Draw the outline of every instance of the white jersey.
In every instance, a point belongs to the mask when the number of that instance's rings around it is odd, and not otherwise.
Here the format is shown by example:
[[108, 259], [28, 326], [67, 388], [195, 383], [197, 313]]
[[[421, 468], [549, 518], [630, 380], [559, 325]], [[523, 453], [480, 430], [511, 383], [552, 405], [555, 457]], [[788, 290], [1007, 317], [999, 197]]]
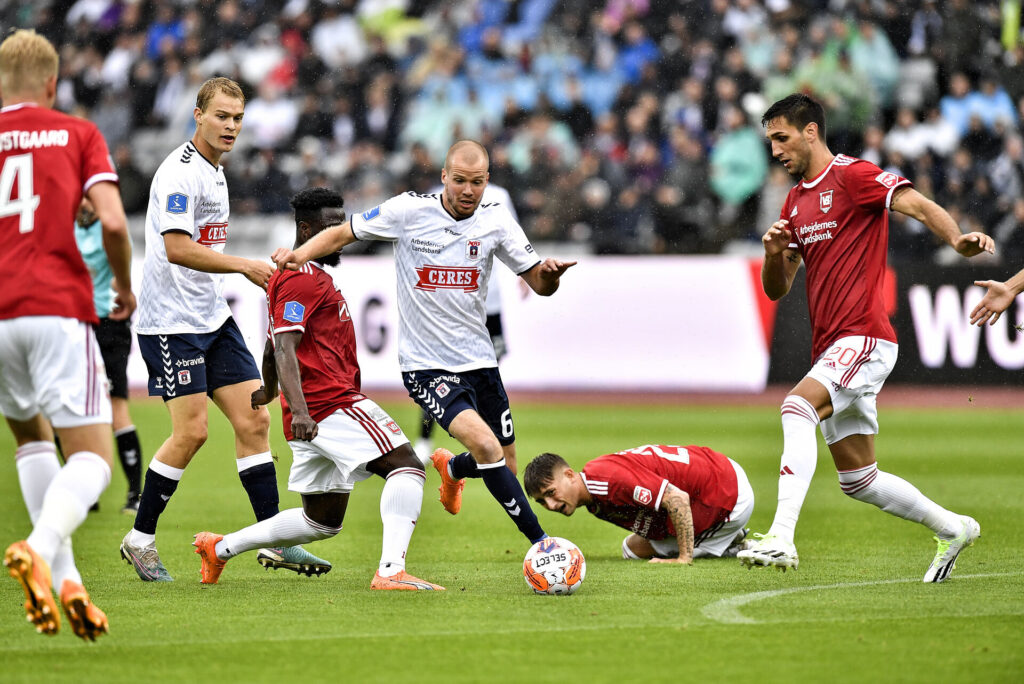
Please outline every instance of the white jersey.
[[398, 307], [400, 323], [399, 346], [399, 364], [402, 371], [437, 369], [458, 372], [498, 366], [485, 324], [485, 302], [493, 258], [497, 257], [518, 276], [540, 262], [522, 229], [503, 204], [482, 202], [471, 217], [461, 220], [454, 219], [443, 206], [440, 193], [424, 195], [408, 192], [385, 201], [378, 207], [351, 217], [351, 226], [356, 239], [389, 241], [395, 244]]
[[146, 248], [142, 282], [138, 304], [138, 319], [135, 327], [137, 334], [168, 334], [207, 333], [217, 331], [230, 316], [230, 309], [222, 293], [224, 274], [208, 273], [173, 264], [168, 261], [163, 236], [170, 231], [184, 232], [201, 245], [222, 253], [226, 244], [229, 213], [229, 198], [223, 167], [215, 166], [200, 154], [190, 141], [176, 149], [161, 163], [152, 181], [146, 220]]

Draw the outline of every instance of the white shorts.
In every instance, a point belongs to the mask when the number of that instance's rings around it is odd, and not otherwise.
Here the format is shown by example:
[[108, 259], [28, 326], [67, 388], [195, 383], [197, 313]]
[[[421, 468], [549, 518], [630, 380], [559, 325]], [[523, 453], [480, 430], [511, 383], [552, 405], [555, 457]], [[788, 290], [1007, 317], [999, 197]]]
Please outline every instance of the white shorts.
[[[721, 557], [741, 530], [745, 527], [751, 516], [754, 508], [754, 493], [745, 472], [738, 463], [729, 458], [737, 477], [737, 500], [734, 508], [725, 521], [713, 532], [705, 538], [695, 543], [695, 556], [714, 557]], [[668, 537], [661, 540], [649, 540], [658, 558], [678, 557], [678, 545], [676, 537]]]
[[54, 316], [31, 316], [0, 321], [0, 413], [13, 420], [26, 421], [41, 413], [57, 428], [69, 428], [95, 424], [112, 423], [107, 374], [92, 326], [76, 319]]
[[857, 434], [878, 434], [876, 397], [894, 367], [898, 353], [898, 344], [870, 337], [852, 336], [839, 339], [819, 358], [807, 375], [824, 385], [830, 394], [833, 411], [832, 416], [820, 422], [820, 430], [827, 444], [831, 445], [846, 437]]
[[288, 441], [293, 453], [293, 462], [290, 470], [288, 489], [301, 494], [336, 493], [350, 492], [356, 482], [366, 479], [372, 474], [364, 467], [368, 463], [410, 441], [399, 426], [386, 412], [370, 399], [364, 399], [347, 408], [342, 408], [319, 422], [317, 437], [310, 441], [294, 440]]

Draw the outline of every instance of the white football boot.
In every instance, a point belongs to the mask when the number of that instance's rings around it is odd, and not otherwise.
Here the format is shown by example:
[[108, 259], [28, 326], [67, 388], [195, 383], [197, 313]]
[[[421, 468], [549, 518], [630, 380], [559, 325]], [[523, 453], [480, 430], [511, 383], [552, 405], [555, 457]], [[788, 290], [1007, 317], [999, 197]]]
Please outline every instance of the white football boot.
[[772, 566], [784, 571], [789, 568], [798, 569], [799, 558], [794, 544], [775, 535], [754, 533], [755, 540], [746, 542], [746, 548], [737, 552], [737, 557], [743, 565], [750, 567], [757, 566]]
[[935, 556], [923, 578], [924, 583], [936, 583], [941, 582], [948, 578], [954, 568], [958, 556], [963, 549], [973, 544], [980, 536], [980, 526], [977, 521], [968, 516], [960, 516], [960, 520], [963, 525], [963, 529], [959, 535], [950, 539], [934, 538], [938, 545]]

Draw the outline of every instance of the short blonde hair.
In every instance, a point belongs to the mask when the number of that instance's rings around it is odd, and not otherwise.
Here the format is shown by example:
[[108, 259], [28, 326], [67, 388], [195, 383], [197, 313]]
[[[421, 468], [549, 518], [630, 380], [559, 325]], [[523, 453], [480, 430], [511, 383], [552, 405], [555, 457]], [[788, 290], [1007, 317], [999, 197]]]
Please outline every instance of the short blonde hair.
[[42, 89], [49, 78], [58, 76], [59, 58], [56, 50], [49, 40], [31, 29], [18, 29], [11, 33], [0, 45], [0, 92], [3, 96], [27, 94]]
[[199, 89], [196, 102], [196, 107], [201, 111], [205, 111], [210, 102], [217, 92], [221, 92], [229, 96], [240, 100], [245, 105], [245, 96], [239, 84], [229, 78], [223, 77], [214, 77], [204, 82]]

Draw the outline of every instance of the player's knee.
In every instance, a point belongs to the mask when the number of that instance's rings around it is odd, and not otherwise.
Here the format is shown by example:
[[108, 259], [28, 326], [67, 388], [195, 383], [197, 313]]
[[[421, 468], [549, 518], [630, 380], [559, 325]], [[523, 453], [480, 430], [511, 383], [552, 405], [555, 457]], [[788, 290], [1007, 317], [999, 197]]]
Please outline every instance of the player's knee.
[[264, 407], [260, 407], [258, 410], [248, 413], [240, 425], [236, 425], [236, 433], [242, 440], [247, 442], [258, 441], [265, 441], [268, 437], [271, 422], [269, 413]]
[[464, 444], [478, 463], [496, 463], [504, 458], [504, 452], [500, 444], [492, 434], [474, 439], [470, 439]]
[[184, 429], [175, 432], [172, 436], [177, 446], [182, 450], [194, 455], [204, 445], [208, 438], [208, 429], [205, 422], [186, 425]]

